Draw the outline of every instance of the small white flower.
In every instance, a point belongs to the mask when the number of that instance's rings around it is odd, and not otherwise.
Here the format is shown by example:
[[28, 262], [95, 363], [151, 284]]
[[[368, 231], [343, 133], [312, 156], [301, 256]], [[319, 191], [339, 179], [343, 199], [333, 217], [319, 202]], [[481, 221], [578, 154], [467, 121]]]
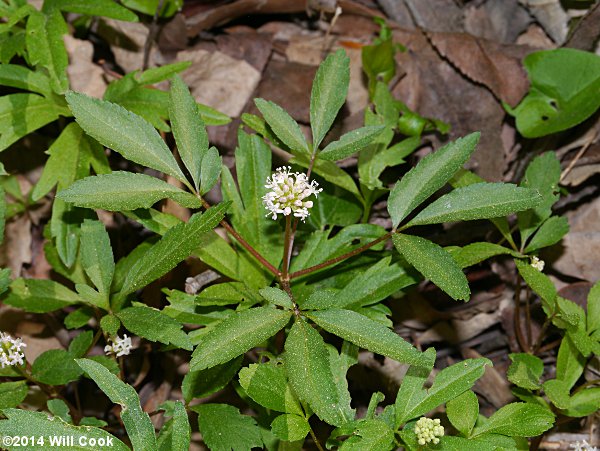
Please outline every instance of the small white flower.
[[22, 340], [21, 338], [14, 338], [4, 332], [0, 332], [0, 364], [3, 369], [6, 366], [23, 365], [25, 356], [21, 349], [27, 346]]
[[585, 439], [581, 442], [577, 441], [575, 444], [571, 444], [569, 448], [574, 450], [577, 451], [597, 451], [597, 447], [594, 447], [589, 444]]
[[422, 446], [427, 444], [431, 442], [434, 444], [439, 444], [439, 437], [442, 437], [444, 434], [444, 427], [440, 425], [440, 419], [430, 419], [425, 417], [421, 417], [417, 422], [414, 431], [417, 436], [418, 442]]
[[131, 338], [124, 334], [122, 339], [117, 334], [116, 338], [110, 340], [113, 344], [107, 344], [104, 349], [104, 352], [108, 354], [113, 352], [118, 357], [125, 355], [129, 355], [132, 348]]
[[537, 257], [536, 256], [532, 256], [534, 257], [531, 257], [531, 266], [541, 272], [543, 271], [545, 264], [545, 262]]
[[291, 173], [291, 167], [279, 167], [271, 177], [267, 178], [267, 183], [265, 187], [271, 190], [262, 198], [266, 209], [270, 212], [267, 216], [271, 215], [272, 219], [277, 219], [278, 213], [287, 216], [292, 215], [303, 220], [309, 215], [308, 209], [313, 206], [313, 202], [305, 199], [314, 194], [315, 196], [323, 190], [318, 188], [318, 183], [314, 180], [309, 182], [305, 173]]

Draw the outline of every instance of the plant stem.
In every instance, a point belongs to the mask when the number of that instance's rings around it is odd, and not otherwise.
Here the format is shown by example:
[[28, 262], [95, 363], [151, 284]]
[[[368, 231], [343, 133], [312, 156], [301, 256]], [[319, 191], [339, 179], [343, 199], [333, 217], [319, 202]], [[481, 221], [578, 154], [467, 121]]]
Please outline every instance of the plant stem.
[[516, 337], [520, 347], [523, 352], [528, 352], [529, 348], [526, 342], [521, 326], [521, 314], [520, 303], [521, 281], [520, 276], [517, 276], [514, 298], [515, 302], [514, 321]]
[[[233, 228], [225, 219], [220, 221], [220, 225], [227, 230], [227, 232], [231, 235], [252, 255], [267, 269], [275, 276], [279, 277], [281, 272], [270, 263], [255, 249], [237, 232]], [[201, 200], [203, 207], [207, 210], [212, 206], [197, 194], [198, 198]]]
[[164, 3], [164, 0], [160, 0], [155, 11], [151, 25], [144, 45], [143, 59], [143, 63], [142, 70], [144, 71], [148, 68], [149, 64], [149, 60], [152, 44], [156, 36], [158, 29], [158, 21], [159, 15]]
[[532, 351], [534, 355], [538, 353], [540, 351], [541, 347], [544, 337], [546, 331], [551, 323], [553, 318], [554, 318], [554, 314], [544, 320], [544, 322]]
[[378, 244], [379, 243], [388, 239], [392, 236], [393, 232], [389, 232], [384, 235], [378, 238], [373, 241], [351, 251], [316, 265], [295, 272], [290, 274], [288, 278], [292, 279], [314, 272], [335, 264], [359, 254]]
[[283, 260], [281, 278], [283, 280], [289, 280], [289, 266], [291, 254], [292, 240], [292, 226], [291, 221], [292, 217], [288, 215], [285, 217], [286, 219], [284, 243]]
[[310, 433], [310, 434], [316, 446], [319, 451], [324, 451], [323, 447], [322, 446], [316, 436], [312, 428], [309, 429]]

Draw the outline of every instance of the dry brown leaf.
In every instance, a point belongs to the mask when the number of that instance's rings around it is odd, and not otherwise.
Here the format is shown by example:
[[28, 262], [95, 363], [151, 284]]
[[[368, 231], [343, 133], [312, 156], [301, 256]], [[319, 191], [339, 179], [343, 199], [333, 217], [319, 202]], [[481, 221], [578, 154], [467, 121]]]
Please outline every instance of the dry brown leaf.
[[465, 17], [465, 31], [475, 36], [504, 43], [511, 43], [515, 42], [518, 36], [525, 30], [532, 19], [526, 9], [516, 0], [507, 0], [499, 1], [489, 0], [482, 3], [476, 4], [468, 3], [464, 11]]
[[529, 82], [525, 71], [521, 64], [522, 58], [532, 50], [525, 47], [499, 44], [496, 42], [478, 38], [465, 33], [429, 33], [431, 42], [444, 58], [449, 61], [470, 79], [485, 86], [493, 92], [496, 97], [514, 107], [518, 104], [528, 90]]
[[555, 43], [560, 44], [564, 42], [567, 35], [568, 27], [568, 16], [562, 7], [560, 0], [519, 0], [530, 12], [536, 19]]
[[239, 116], [260, 81], [260, 73], [253, 67], [245, 61], [236, 59], [217, 51], [212, 53], [201, 49], [197, 50], [192, 49], [178, 52], [176, 61], [192, 61], [192, 66], [181, 75], [183, 79], [198, 102], [208, 105], [230, 116], [235, 117]]
[[[475, 391], [485, 397], [494, 407], [499, 408], [504, 406], [515, 399], [511, 392], [509, 383], [504, 376], [499, 373], [494, 367], [486, 366], [484, 374], [474, 385], [474, 391]], [[471, 359], [483, 357], [479, 353], [472, 349], [462, 349], [463, 357]]]
[[103, 76], [104, 72], [102, 68], [93, 62], [94, 47], [90, 41], [77, 39], [69, 35], [65, 35], [64, 40], [66, 49], [69, 56], [69, 64], [67, 71], [71, 90], [81, 92], [93, 97], [101, 98], [106, 88], [107, 84]]

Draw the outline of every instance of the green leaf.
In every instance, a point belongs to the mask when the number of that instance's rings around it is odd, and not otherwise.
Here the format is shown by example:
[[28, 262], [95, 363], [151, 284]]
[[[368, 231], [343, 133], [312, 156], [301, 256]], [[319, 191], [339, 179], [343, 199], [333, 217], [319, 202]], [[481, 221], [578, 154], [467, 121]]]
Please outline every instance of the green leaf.
[[182, 383], [181, 388], [184, 399], [187, 403], [196, 398], [203, 398], [224, 388], [238, 372], [241, 366], [243, 358], [241, 356], [233, 360], [207, 369], [196, 371], [191, 371], [186, 374]]
[[225, 125], [231, 122], [231, 118], [223, 113], [206, 105], [200, 104], [197, 105], [200, 116], [204, 123], [208, 126], [212, 126]]
[[166, 422], [161, 431], [157, 442], [159, 451], [188, 451], [190, 447], [191, 435], [191, 430], [187, 412], [184, 404], [180, 401], [167, 401], [158, 408], [163, 408], [167, 405], [172, 408], [172, 418]]
[[[340, 187], [354, 194], [358, 199], [362, 201], [362, 197], [354, 181], [350, 175], [340, 168], [333, 162], [316, 158], [313, 167], [313, 172], [320, 176], [328, 182]], [[308, 155], [303, 154], [299, 154], [290, 160], [290, 164], [297, 164], [305, 168], [310, 167], [310, 159]], [[318, 205], [318, 200], [316, 202]]]
[[[26, 397], [28, 392], [28, 387], [25, 380], [18, 381], [0, 383], [0, 408], [2, 410], [18, 406]], [[0, 430], [2, 426], [0, 421]]]
[[46, 152], [50, 156], [46, 162], [43, 172], [31, 195], [34, 202], [45, 196], [54, 186], [58, 184], [58, 191], [68, 187], [76, 180], [88, 176], [90, 165], [94, 167], [97, 173], [110, 172], [110, 168], [106, 171], [102, 171], [95, 167], [95, 159], [103, 159], [102, 164], [108, 165], [104, 152], [104, 148], [91, 138], [87, 136], [77, 123], [73, 122], [64, 128], [62, 132]]
[[105, 146], [117, 151], [126, 158], [134, 162], [157, 170], [174, 177], [187, 185], [187, 181], [171, 152], [154, 127], [142, 118], [120, 106], [113, 103], [89, 97], [83, 94], [70, 91], [66, 94], [66, 98], [75, 117], [80, 126], [91, 136]]
[[116, 336], [121, 325], [120, 321], [115, 315], [109, 314], [111, 315], [105, 315], [101, 318], [100, 322], [100, 326], [103, 332], [110, 336]]
[[454, 427], [465, 436], [469, 436], [476, 422], [479, 415], [479, 405], [477, 397], [473, 391], [467, 390], [461, 395], [454, 399], [447, 402], [446, 407], [446, 411], [448, 418]]
[[385, 422], [379, 419], [373, 420], [358, 420], [355, 424], [351, 431], [347, 429], [348, 434], [343, 435], [352, 435], [345, 440], [338, 450], [342, 451], [350, 451], [358, 449], [362, 451], [376, 451], [389, 450], [394, 448], [394, 432]]
[[332, 161], [344, 159], [361, 150], [368, 145], [385, 130], [385, 126], [367, 126], [349, 132], [343, 135], [339, 140], [331, 142], [319, 153], [319, 158], [326, 160]]
[[333, 376], [331, 370], [328, 350], [320, 334], [304, 321], [300, 319], [292, 326], [286, 341], [284, 361], [290, 382], [296, 393], [300, 398], [309, 404], [311, 408], [323, 421], [336, 426], [340, 426], [346, 422], [342, 412], [338, 407], [338, 396]]
[[64, 318], [64, 324], [67, 329], [77, 329], [81, 328], [87, 324], [94, 315], [94, 311], [91, 307], [87, 306], [83, 306], [72, 311]]
[[108, 307], [108, 296], [109, 294], [115, 267], [113, 254], [108, 234], [103, 224], [99, 221], [85, 220], [81, 229], [81, 258], [82, 264], [87, 275], [101, 293], [107, 295], [107, 303], [106, 307]]
[[307, 420], [301, 416], [294, 414], [283, 414], [275, 418], [271, 424], [271, 430], [274, 435], [281, 440], [290, 442], [294, 441], [303, 440], [310, 431], [310, 426]]
[[548, 398], [554, 405], [560, 409], [565, 409], [569, 407], [570, 401], [570, 390], [564, 381], [556, 379], [552, 379], [544, 382], [543, 387], [545, 393]]
[[541, 359], [533, 355], [525, 353], [513, 353], [508, 355], [512, 362], [507, 372], [507, 377], [509, 381], [518, 386], [530, 390], [536, 390], [540, 388], [540, 385], [539, 381], [544, 369], [544, 365]]
[[528, 285], [542, 300], [542, 306], [547, 316], [551, 316], [555, 311], [557, 294], [556, 289], [550, 278], [523, 260], [515, 259], [515, 263], [518, 271]]
[[266, 211], [262, 198], [267, 192], [265, 185], [267, 179], [271, 174], [271, 164], [272, 156], [270, 148], [259, 136], [247, 134], [240, 129], [238, 133], [238, 146], [235, 151], [236, 169], [239, 188], [239, 194], [229, 171], [223, 166], [221, 189], [224, 199], [233, 201], [232, 210], [232, 225], [246, 240], [270, 262], [276, 266], [280, 263], [283, 252], [283, 244], [276, 231], [279, 227], [266, 215]]
[[430, 389], [426, 391], [422, 389], [416, 392], [416, 396], [413, 395], [413, 404], [406, 415], [402, 418], [405, 420], [418, 417], [455, 398], [471, 388], [474, 384], [484, 373], [486, 365], [491, 365], [490, 360], [483, 358], [477, 359], [468, 359], [450, 366], [439, 372], [435, 379], [433, 384]]
[[90, 348], [92, 344], [94, 335], [92, 331], [88, 330], [79, 334], [73, 339], [69, 345], [68, 352], [74, 357], [84, 357], [87, 352]]
[[533, 437], [541, 434], [551, 428], [554, 423], [554, 415], [547, 409], [538, 405], [527, 403], [511, 403], [501, 408], [497, 411], [484, 423], [474, 429], [472, 437], [476, 437], [486, 433], [492, 433], [520, 437]]
[[87, 0], [46, 0], [44, 3], [43, 11], [49, 11], [55, 8], [68, 12], [92, 16], [97, 16], [104, 17], [131, 22], [137, 22], [138, 18], [135, 14], [112, 0], [95, 0], [91, 2]]
[[165, 274], [186, 258], [201, 245], [205, 233], [211, 231], [221, 221], [228, 204], [225, 202], [211, 208], [204, 213], [195, 213], [187, 223], [181, 223], [171, 229], [154, 245], [137, 260], [128, 273], [120, 292], [121, 296], [131, 293], [145, 286]]
[[511, 184], [499, 183], [479, 183], [456, 189], [438, 199], [430, 204], [413, 219], [407, 223], [405, 227], [417, 225], [434, 224], [446, 222], [472, 220], [505, 216], [514, 212], [532, 208], [539, 204], [541, 198], [537, 191], [525, 188], [521, 188]]
[[8, 296], [4, 302], [9, 305], [34, 313], [44, 313], [53, 311], [83, 301], [76, 293], [56, 282], [50, 280], [34, 279], [27, 279], [17, 278], [11, 284]]
[[221, 173], [222, 164], [222, 160], [217, 149], [211, 146], [202, 162], [201, 173], [201, 179], [200, 194], [204, 195], [212, 189], [216, 184]]
[[392, 219], [392, 224], [394, 228], [418, 206], [446, 183], [462, 166], [469, 158], [475, 149], [480, 135], [479, 133], [473, 133], [449, 144], [424, 158], [395, 185], [390, 194], [388, 201], [388, 211]]
[[73, 446], [66, 447], [63, 441], [62, 445], [72, 451], [89, 451], [92, 440], [96, 443], [111, 443], [110, 451], [130, 451], [128, 447], [116, 437], [101, 429], [91, 426], [75, 426], [65, 422], [59, 417], [51, 417], [47, 413], [16, 409], [4, 409], [3, 414], [8, 418], [0, 421], [0, 435], [4, 437], [11, 436], [23, 436], [25, 431], [38, 439], [43, 437], [44, 443], [39, 446], [34, 446], [30, 448], [26, 448], [19, 446], [6, 446], [7, 451], [20, 451], [26, 449], [33, 450], [54, 448], [54, 445], [61, 445], [57, 442], [50, 444], [50, 438], [61, 438], [68, 437], [73, 439]]
[[559, 197], [557, 193], [561, 170], [559, 160], [554, 152], [547, 152], [533, 159], [526, 169], [525, 175], [521, 181], [520, 186], [526, 187], [538, 190], [542, 197], [542, 202], [534, 209], [518, 213], [517, 218], [522, 243], [525, 244], [527, 240], [544, 221], [549, 218], [552, 212], [552, 205], [557, 201]]
[[20, 93], [18, 94], [11, 94], [0, 97], [0, 151], [4, 150], [21, 138], [51, 122], [55, 121], [61, 115], [68, 115], [68, 110], [57, 105], [52, 101], [35, 94], [28, 94]]
[[83, 374], [83, 371], [80, 369], [71, 353], [61, 349], [52, 349], [41, 354], [37, 357], [32, 366], [31, 372], [34, 379], [42, 383], [50, 385], [63, 385], [76, 380]]
[[397, 334], [381, 324], [353, 311], [338, 309], [317, 311], [306, 314], [309, 318], [322, 328], [361, 347], [376, 353], [387, 356], [400, 362], [415, 365], [421, 364], [423, 359], [422, 353], [415, 348]]
[[[328, 56], [318, 69], [312, 86], [310, 104], [310, 118], [313, 140], [313, 148], [316, 150], [331, 127], [340, 109], [344, 103], [347, 95], [350, 77], [350, 60], [343, 50], [339, 49], [336, 53]], [[281, 140], [285, 141], [280, 135]]]
[[589, 334], [591, 334], [596, 331], [600, 330], [600, 281], [594, 284], [589, 293], [587, 299], [587, 330]]
[[47, 70], [50, 77], [50, 84], [54, 92], [58, 94], [63, 94], [67, 91], [69, 84], [66, 71], [68, 64], [68, 57], [62, 36], [68, 32], [65, 21], [59, 10], [53, 10], [45, 14], [37, 12], [32, 12], [29, 16], [26, 28], [26, 42], [30, 64], [43, 67]]
[[400, 254], [426, 278], [435, 284], [454, 299], [468, 301], [470, 297], [470, 291], [466, 277], [451, 255], [436, 244], [423, 238], [415, 236], [395, 233], [392, 238], [394, 245]]
[[[517, 437], [509, 437], [497, 434], [485, 434], [476, 438], [465, 438], [457, 436], [450, 436], [446, 435], [440, 438], [440, 443], [437, 447], [446, 451], [495, 451], [500, 450], [527, 451], [529, 448], [528, 440]], [[414, 440], [414, 446], [417, 446], [414, 430], [408, 431], [406, 429], [401, 433], [404, 440], [410, 434]]]
[[258, 291], [260, 295], [272, 304], [281, 306], [285, 308], [292, 309], [293, 307], [292, 301], [289, 296], [286, 292], [277, 288], [271, 287], [266, 287]]
[[242, 415], [237, 408], [226, 404], [202, 404], [190, 408], [198, 413], [198, 424], [200, 432], [205, 443], [211, 451], [230, 451], [233, 449], [237, 451], [249, 451], [255, 447], [263, 448], [263, 441], [261, 437], [260, 430], [252, 416]]
[[140, 401], [138, 395], [133, 387], [123, 382], [102, 365], [89, 359], [78, 359], [77, 363], [96, 383], [101, 390], [105, 393], [112, 402], [118, 404], [122, 407], [120, 415], [122, 421], [133, 446], [133, 451], [157, 451], [156, 439], [153, 425], [148, 414], [144, 412], [140, 406]]
[[61, 399], [49, 399], [47, 403], [48, 410], [56, 417], [60, 418], [64, 421], [68, 423], [73, 424], [72, 416], [70, 416], [69, 409], [68, 405]]
[[450, 251], [451, 255], [461, 268], [465, 268], [479, 263], [491, 257], [507, 254], [516, 257], [523, 257], [523, 255], [513, 250], [494, 243], [484, 242], [478, 242]]
[[586, 360], [573, 343], [569, 336], [565, 336], [562, 340], [558, 352], [556, 366], [556, 378], [564, 382], [568, 391], [570, 390], [576, 383], [583, 373], [586, 362]]
[[600, 387], [594, 387], [592, 388], [587, 388], [576, 393], [570, 398], [569, 407], [564, 412], [565, 415], [573, 417], [584, 417], [596, 413], [600, 408]]
[[339, 226], [344, 227], [359, 222], [362, 211], [362, 206], [346, 191], [332, 185], [330, 190], [319, 193], [318, 197], [318, 201], [314, 203], [307, 221], [312, 226], [318, 230], [323, 230], [329, 226]]
[[284, 366], [273, 363], [264, 363], [262, 364], [252, 364], [247, 367], [242, 369], [239, 373], [239, 382], [250, 398], [262, 406], [275, 411], [299, 415], [303, 415], [302, 409], [297, 399], [288, 383]]
[[47, 76], [40, 72], [35, 72], [27, 68], [27, 67], [15, 64], [0, 64], [0, 85], [13, 87], [20, 89], [32, 91], [45, 96], [49, 94], [51, 91], [49, 80]]
[[181, 158], [193, 179], [196, 189], [199, 190], [201, 175], [202, 163], [204, 158], [208, 151], [209, 146], [208, 137], [204, 124], [198, 113], [197, 103], [190, 93], [188, 88], [179, 76], [174, 76], [171, 80], [171, 89], [169, 93], [169, 115], [173, 132]]
[[125, 328], [133, 333], [149, 340], [166, 344], [171, 344], [190, 351], [193, 347], [189, 338], [181, 329], [182, 324], [159, 311], [146, 306], [136, 306], [127, 308], [116, 314], [121, 321]]
[[175, 75], [188, 69], [191, 65], [191, 61], [182, 61], [148, 69], [142, 72], [136, 72], [134, 79], [141, 85], [152, 85], [167, 80]]
[[132, 210], [150, 207], [161, 199], [170, 198], [185, 206], [198, 209], [202, 204], [195, 196], [152, 176], [122, 171], [116, 171], [108, 174], [87, 177], [77, 181], [68, 188], [61, 191], [57, 194], [58, 198], [78, 206], [83, 207], [113, 211]]
[[600, 105], [600, 57], [592, 53], [568, 48], [531, 52], [523, 61], [531, 83], [529, 93], [514, 110], [505, 105], [510, 114], [516, 117], [517, 128], [524, 137], [536, 138], [571, 128], [580, 123], [593, 114]]
[[363, 70], [367, 74], [369, 81], [369, 90], [372, 96], [374, 86], [377, 81], [381, 80], [387, 84], [394, 76], [396, 72], [396, 62], [394, 58], [396, 52], [396, 48], [391, 38], [382, 40], [374, 45], [367, 45], [362, 47], [361, 52]]
[[569, 228], [569, 224], [567, 218], [563, 217], [554, 216], [547, 219], [536, 232], [524, 250], [525, 253], [530, 253], [538, 250], [542, 248], [551, 246], [560, 241], [564, 235], [568, 234]]
[[397, 394], [394, 406], [395, 417], [394, 428], [397, 429], [405, 422], [411, 418], [410, 415], [412, 408], [425, 397], [425, 393], [423, 386], [432, 370], [436, 357], [435, 349], [429, 348], [424, 353], [424, 363], [428, 363], [426, 367], [414, 366], [409, 367], [403, 379]]
[[167, 18], [172, 16], [179, 11], [180, 11], [183, 5], [183, 0], [166, 0], [162, 2], [159, 0], [122, 0], [123, 5], [129, 8], [151, 16], [155, 14], [158, 8], [159, 4], [162, 5], [161, 9], [158, 16], [162, 18]]
[[273, 102], [258, 98], [254, 100], [257, 107], [264, 117], [266, 121], [278, 138], [291, 149], [293, 153], [297, 152], [301, 154], [308, 155], [311, 153], [307, 142], [297, 122], [282, 108]]
[[[4, 189], [0, 185], [0, 246], [3, 242], [4, 238], [5, 227], [6, 215], [6, 198]], [[0, 290], [0, 296], [8, 285], [8, 282], [5, 287]]]
[[356, 416], [356, 409], [351, 408], [351, 397], [348, 386], [347, 373], [349, 368], [358, 362], [358, 355], [359, 347], [345, 340], [342, 344], [342, 348], [340, 354], [334, 346], [326, 344], [329, 354], [330, 367], [336, 389], [338, 401], [337, 406], [339, 412], [345, 418], [345, 422], [353, 421]]
[[211, 367], [228, 361], [259, 345], [273, 335], [287, 324], [291, 315], [290, 312], [279, 310], [269, 307], [258, 307], [249, 309], [232, 315], [207, 334], [193, 352], [190, 367], [191, 371], [196, 371]]

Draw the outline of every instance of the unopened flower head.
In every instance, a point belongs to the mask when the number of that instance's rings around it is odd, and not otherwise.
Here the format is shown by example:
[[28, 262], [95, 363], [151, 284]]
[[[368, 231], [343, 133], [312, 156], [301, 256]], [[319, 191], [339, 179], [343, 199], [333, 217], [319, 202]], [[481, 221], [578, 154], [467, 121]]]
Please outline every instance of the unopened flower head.
[[434, 444], [439, 444], [439, 437], [442, 437], [444, 434], [444, 427], [440, 425], [440, 419], [430, 419], [425, 417], [421, 417], [417, 422], [414, 430], [416, 435], [417, 435], [418, 443], [423, 446], [431, 442]]
[[108, 354], [112, 353], [119, 357], [125, 355], [129, 355], [132, 348], [131, 338], [124, 334], [122, 339], [118, 335], [113, 339], [109, 339], [113, 343], [105, 345], [104, 352]]
[[534, 255], [531, 259], [531, 266], [541, 272], [544, 269], [545, 263], [544, 261], [535, 256]]
[[305, 199], [314, 194], [315, 196], [323, 190], [318, 187], [317, 181], [308, 181], [306, 174], [297, 172], [291, 173], [291, 167], [279, 167], [272, 176], [268, 178], [265, 187], [271, 190], [262, 198], [266, 209], [269, 210], [272, 219], [277, 219], [278, 213], [287, 216], [292, 215], [303, 220], [309, 215], [308, 209], [313, 206], [313, 202]]
[[3, 369], [6, 366], [23, 365], [25, 356], [22, 349], [27, 346], [22, 340], [21, 338], [14, 338], [7, 334], [0, 331], [0, 364]]

